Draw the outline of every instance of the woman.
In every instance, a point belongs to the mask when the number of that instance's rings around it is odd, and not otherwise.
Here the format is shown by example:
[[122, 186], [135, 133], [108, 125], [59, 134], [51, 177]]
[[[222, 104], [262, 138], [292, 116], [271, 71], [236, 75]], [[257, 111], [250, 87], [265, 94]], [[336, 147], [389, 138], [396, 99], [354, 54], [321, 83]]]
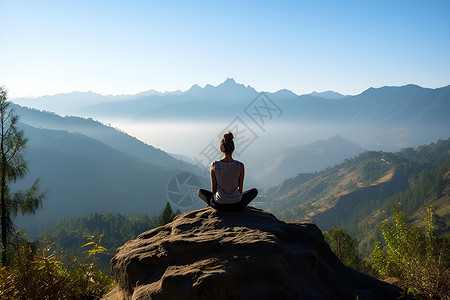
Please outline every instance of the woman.
[[233, 134], [230, 132], [226, 132], [220, 144], [220, 149], [223, 155], [222, 159], [212, 162], [210, 171], [211, 179], [211, 187], [212, 191], [208, 191], [203, 189], [198, 190], [198, 196], [210, 206], [218, 210], [238, 210], [242, 209], [246, 206], [256, 197], [258, 193], [257, 189], [253, 188], [243, 192], [244, 168], [244, 164], [232, 158], [233, 151], [235, 150], [233, 139]]

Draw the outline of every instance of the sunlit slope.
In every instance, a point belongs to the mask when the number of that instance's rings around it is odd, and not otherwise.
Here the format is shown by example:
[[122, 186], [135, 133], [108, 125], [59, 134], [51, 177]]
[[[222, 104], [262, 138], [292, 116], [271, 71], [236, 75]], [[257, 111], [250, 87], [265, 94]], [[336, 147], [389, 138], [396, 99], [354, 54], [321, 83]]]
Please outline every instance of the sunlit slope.
[[440, 213], [442, 218], [448, 215], [450, 204], [445, 198], [448, 193], [448, 176], [450, 161], [450, 139], [417, 148], [408, 148], [396, 153], [376, 152], [366, 152], [339, 165], [314, 174], [301, 174], [291, 179], [285, 181], [277, 187], [267, 191], [268, 200], [267, 204], [272, 211], [281, 218], [294, 221], [312, 220], [323, 230], [336, 226], [345, 227], [351, 234], [360, 239], [366, 238], [369, 233], [373, 235], [378, 224], [382, 219], [383, 211], [390, 212], [396, 203], [400, 202], [408, 215], [415, 215], [417, 220], [422, 218], [424, 204], [432, 204], [436, 209], [436, 213]]

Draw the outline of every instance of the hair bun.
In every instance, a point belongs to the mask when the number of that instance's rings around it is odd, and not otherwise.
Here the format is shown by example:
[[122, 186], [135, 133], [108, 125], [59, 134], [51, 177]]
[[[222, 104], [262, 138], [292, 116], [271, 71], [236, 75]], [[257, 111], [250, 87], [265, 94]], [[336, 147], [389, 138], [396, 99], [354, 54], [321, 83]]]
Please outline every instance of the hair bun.
[[225, 133], [223, 137], [224, 139], [228, 141], [232, 141], [234, 137], [231, 131], [230, 131], [226, 133]]
[[234, 151], [235, 147], [233, 140], [234, 137], [232, 133], [229, 131], [223, 135], [223, 138], [220, 144], [220, 148], [221, 152], [230, 154]]

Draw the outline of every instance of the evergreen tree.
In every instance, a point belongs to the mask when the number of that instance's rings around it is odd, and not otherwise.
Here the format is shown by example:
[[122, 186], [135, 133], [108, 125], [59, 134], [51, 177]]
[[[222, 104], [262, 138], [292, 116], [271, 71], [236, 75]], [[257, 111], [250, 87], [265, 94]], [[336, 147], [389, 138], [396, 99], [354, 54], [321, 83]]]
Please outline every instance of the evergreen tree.
[[173, 220], [176, 215], [173, 211], [171, 207], [169, 202], [167, 202], [166, 206], [162, 213], [158, 216], [158, 226], [161, 226], [171, 222]]
[[326, 240], [332, 250], [344, 264], [355, 269], [360, 270], [361, 266], [361, 259], [358, 253], [357, 246], [358, 245], [357, 241], [350, 236], [343, 228], [332, 228], [323, 233]]
[[23, 214], [33, 213], [42, 205], [42, 201], [44, 194], [36, 194], [38, 189], [38, 179], [27, 191], [20, 191], [13, 193], [10, 192], [10, 183], [25, 176], [27, 172], [27, 162], [24, 158], [22, 152], [27, 142], [23, 130], [18, 130], [17, 125], [19, 118], [14, 112], [7, 100], [7, 92], [4, 87], [0, 87], [0, 202], [1, 220], [2, 266], [8, 266], [9, 239], [13, 232], [13, 223], [10, 215], [17, 216], [19, 211]]

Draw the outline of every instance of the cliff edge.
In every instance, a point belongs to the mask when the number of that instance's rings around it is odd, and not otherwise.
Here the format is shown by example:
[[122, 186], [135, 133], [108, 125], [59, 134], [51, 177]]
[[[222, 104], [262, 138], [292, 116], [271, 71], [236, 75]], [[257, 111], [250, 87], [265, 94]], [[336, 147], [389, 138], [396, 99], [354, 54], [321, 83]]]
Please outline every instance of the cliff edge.
[[166, 225], [147, 231], [120, 247], [111, 261], [112, 273], [118, 285], [103, 299], [358, 299], [395, 299], [401, 295], [401, 289], [344, 266], [330, 249], [318, 227], [312, 222], [296, 223], [287, 223], [279, 220], [272, 214], [250, 207], [238, 212], [221, 212], [208, 208], [187, 212], [176, 217], [174, 221]]

